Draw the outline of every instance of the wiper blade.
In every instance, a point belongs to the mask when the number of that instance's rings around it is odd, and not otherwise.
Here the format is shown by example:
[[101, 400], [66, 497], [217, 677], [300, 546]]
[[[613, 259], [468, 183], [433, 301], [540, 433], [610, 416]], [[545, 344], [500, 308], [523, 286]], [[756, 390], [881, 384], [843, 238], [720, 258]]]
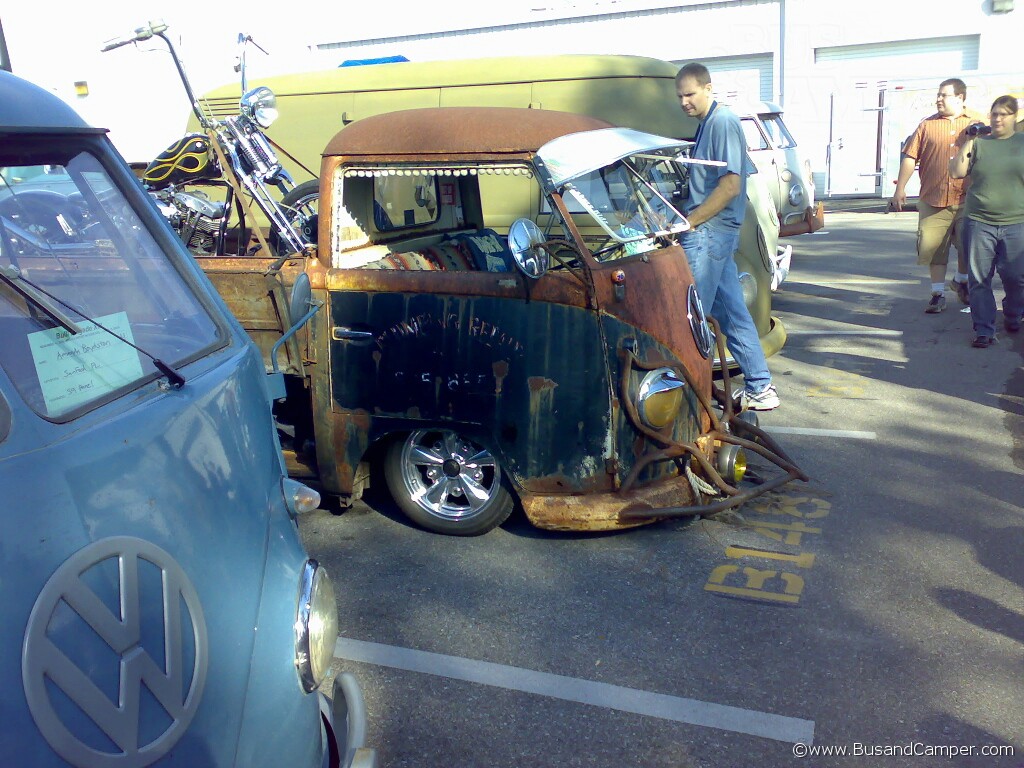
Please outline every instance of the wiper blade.
[[82, 332], [82, 328], [43, 292], [38, 289], [23, 277], [20, 270], [13, 265], [7, 266], [0, 265], [0, 279], [7, 284], [33, 306], [41, 311], [57, 324], [72, 334], [78, 334]]
[[82, 333], [83, 329], [61, 310], [58, 304], [72, 311], [98, 328], [131, 347], [151, 360], [153, 364], [167, 379], [172, 389], [179, 389], [186, 383], [186, 379], [171, 366], [81, 311], [67, 304], [25, 278], [17, 267], [0, 265], [0, 278], [33, 305], [41, 310], [54, 321], [72, 334]]

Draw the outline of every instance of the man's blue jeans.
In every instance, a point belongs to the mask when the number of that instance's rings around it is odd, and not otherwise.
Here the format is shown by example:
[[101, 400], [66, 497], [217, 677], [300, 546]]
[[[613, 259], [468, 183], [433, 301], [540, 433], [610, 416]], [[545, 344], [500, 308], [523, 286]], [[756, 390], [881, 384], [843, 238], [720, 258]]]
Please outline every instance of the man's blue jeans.
[[997, 226], [965, 218], [964, 237], [969, 263], [970, 306], [974, 331], [979, 336], [995, 337], [995, 324], [996, 306], [991, 283], [997, 269], [1005, 291], [1002, 307], [1004, 318], [1019, 321], [1024, 311], [1024, 223]]
[[705, 311], [716, 319], [727, 339], [727, 345], [743, 374], [747, 391], [754, 393], [762, 391], [771, 384], [771, 377], [753, 320], [744, 302], [736, 265], [733, 256], [739, 245], [739, 230], [711, 228], [705, 224], [682, 234], [681, 239]]

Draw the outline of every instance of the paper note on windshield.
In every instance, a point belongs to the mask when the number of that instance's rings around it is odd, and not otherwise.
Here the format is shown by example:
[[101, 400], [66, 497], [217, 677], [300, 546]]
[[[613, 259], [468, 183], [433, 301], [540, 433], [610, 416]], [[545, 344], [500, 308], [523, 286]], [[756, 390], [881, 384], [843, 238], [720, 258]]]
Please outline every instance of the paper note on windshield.
[[50, 329], [27, 334], [48, 415], [57, 416], [105, 395], [140, 378], [142, 370], [138, 352], [113, 334], [134, 343], [128, 317], [124, 311], [95, 319], [112, 333], [102, 329], [92, 322], [84, 321], [80, 323], [81, 333], [73, 334], [62, 328]]

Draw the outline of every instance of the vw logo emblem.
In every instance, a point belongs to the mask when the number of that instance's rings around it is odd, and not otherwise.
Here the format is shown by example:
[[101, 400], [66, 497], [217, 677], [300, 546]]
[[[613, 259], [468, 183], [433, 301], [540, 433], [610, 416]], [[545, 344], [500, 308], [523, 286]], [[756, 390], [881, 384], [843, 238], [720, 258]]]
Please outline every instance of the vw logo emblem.
[[698, 350], [705, 359], [709, 358], [714, 342], [714, 336], [708, 325], [706, 316], [695, 284], [690, 284], [687, 295], [687, 316], [689, 320], [691, 331]]
[[134, 537], [111, 537], [94, 542], [75, 553], [54, 572], [38, 596], [29, 617], [22, 653], [23, 686], [33, 719], [49, 745], [72, 765], [117, 768], [142, 768], [161, 758], [176, 744], [188, 728], [202, 697], [209, 656], [207, 633], [198, 593], [179, 564], [161, 547]]

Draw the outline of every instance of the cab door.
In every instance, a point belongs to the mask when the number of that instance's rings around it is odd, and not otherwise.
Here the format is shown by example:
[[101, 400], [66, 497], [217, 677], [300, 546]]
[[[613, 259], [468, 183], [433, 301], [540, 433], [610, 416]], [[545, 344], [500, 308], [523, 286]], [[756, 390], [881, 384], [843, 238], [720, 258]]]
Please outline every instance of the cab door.
[[535, 282], [516, 272], [367, 270], [331, 269], [327, 275], [327, 308], [317, 332], [326, 338], [330, 367], [319, 365], [314, 377], [314, 397], [328, 402], [317, 402], [317, 450], [323, 479], [338, 492], [347, 493], [356, 466], [371, 443], [389, 433], [440, 425], [482, 444], [497, 457], [506, 473], [524, 490], [538, 492], [576, 492], [611, 485], [603, 463], [611, 422], [609, 375], [599, 319], [584, 283], [564, 270], [554, 270]]

